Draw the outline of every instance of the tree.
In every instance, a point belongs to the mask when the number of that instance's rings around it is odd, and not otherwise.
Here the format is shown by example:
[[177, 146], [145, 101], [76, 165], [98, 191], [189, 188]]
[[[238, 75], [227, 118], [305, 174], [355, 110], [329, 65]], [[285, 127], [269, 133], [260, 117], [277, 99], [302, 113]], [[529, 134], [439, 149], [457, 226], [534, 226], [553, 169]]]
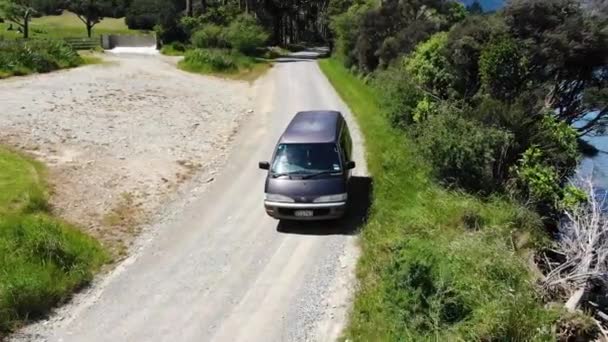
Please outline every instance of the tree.
[[440, 98], [447, 98], [452, 88], [453, 79], [451, 75], [448, 60], [443, 52], [447, 43], [448, 35], [446, 32], [441, 32], [432, 36], [426, 41], [418, 45], [412, 54], [406, 59], [406, 70], [419, 85], [426, 91]]
[[92, 36], [92, 28], [103, 19], [103, 15], [112, 4], [110, 0], [68, 0], [67, 4], [67, 8], [78, 16], [78, 17], [86, 26], [87, 34], [89, 38]]
[[444, 53], [450, 64], [450, 71], [453, 75], [453, 89], [458, 96], [467, 99], [469, 99], [476, 95], [480, 87], [479, 66], [479, 59], [482, 51], [486, 45], [493, 37], [505, 35], [506, 31], [503, 19], [498, 16], [494, 15], [492, 16], [469, 16], [461, 22], [453, 26], [448, 35], [448, 39]]
[[7, 19], [15, 23], [21, 27], [23, 31], [23, 38], [29, 38], [29, 24], [32, 17], [36, 12], [33, 0], [0, 0], [0, 13]]
[[495, 98], [505, 101], [511, 101], [517, 98], [521, 94], [524, 89], [527, 77], [527, 67], [526, 62], [517, 44], [514, 40], [508, 38], [504, 38], [491, 42], [482, 52], [479, 61], [480, 76], [483, 87], [486, 92]]
[[482, 14], [483, 12], [483, 8], [479, 1], [475, 0], [472, 4], [467, 7], [468, 12], [472, 14]]
[[[586, 14], [577, 0], [512, 0], [503, 12], [511, 35], [516, 39], [523, 50], [529, 67], [530, 76], [527, 80], [532, 88], [541, 94], [541, 100], [548, 109], [556, 112], [559, 119], [570, 125], [577, 125], [580, 134], [601, 130], [608, 125], [608, 101], [605, 90], [608, 86], [608, 32], [605, 28], [605, 20], [598, 20], [594, 17]], [[593, 101], [586, 101], [590, 91], [605, 96], [593, 96]], [[598, 112], [590, 121], [587, 115], [591, 112]]]

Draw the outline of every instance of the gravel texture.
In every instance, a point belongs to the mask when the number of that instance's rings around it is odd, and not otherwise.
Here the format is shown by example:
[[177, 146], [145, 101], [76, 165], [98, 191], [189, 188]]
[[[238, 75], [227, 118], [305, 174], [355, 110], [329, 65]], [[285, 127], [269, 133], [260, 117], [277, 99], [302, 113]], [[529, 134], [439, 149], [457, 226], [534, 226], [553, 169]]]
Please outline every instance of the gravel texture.
[[0, 141], [33, 154], [48, 164], [54, 190], [53, 205], [59, 215], [79, 225], [115, 249], [126, 246], [131, 242], [141, 223], [162, 205], [177, 188], [194, 174], [203, 172], [211, 174], [224, 157], [241, 119], [251, 111], [251, 88], [249, 84], [206, 77], [181, 72], [174, 67], [175, 59], [156, 56], [134, 56], [106, 55], [104, 64], [40, 75], [14, 78], [0, 82]]

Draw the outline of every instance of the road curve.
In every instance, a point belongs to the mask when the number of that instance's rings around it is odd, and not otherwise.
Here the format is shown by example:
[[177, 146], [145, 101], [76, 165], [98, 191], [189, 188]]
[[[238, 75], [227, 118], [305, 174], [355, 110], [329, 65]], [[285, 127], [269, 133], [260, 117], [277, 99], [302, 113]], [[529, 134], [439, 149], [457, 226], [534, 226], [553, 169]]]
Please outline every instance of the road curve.
[[[329, 341], [337, 339], [344, 325], [354, 282], [354, 267], [357, 253], [355, 231], [360, 223], [370, 185], [365, 165], [361, 135], [349, 111], [320, 70], [315, 60], [304, 58], [310, 54], [297, 54], [279, 61], [265, 77], [257, 82], [257, 104], [254, 112], [242, 125], [226, 164], [201, 196], [185, 206], [181, 216], [155, 228], [154, 236], [144, 243], [140, 250], [120, 265], [90, 290], [85, 299], [70, 305], [63, 316], [24, 330], [30, 340], [57, 341], [306, 341]], [[276, 221], [266, 216], [262, 207], [264, 173], [256, 168], [258, 160], [268, 160], [279, 136], [297, 110], [338, 109], [345, 115], [352, 132], [357, 167], [354, 171], [357, 206], [351, 219], [336, 224], [316, 223], [297, 225], [278, 225]]]

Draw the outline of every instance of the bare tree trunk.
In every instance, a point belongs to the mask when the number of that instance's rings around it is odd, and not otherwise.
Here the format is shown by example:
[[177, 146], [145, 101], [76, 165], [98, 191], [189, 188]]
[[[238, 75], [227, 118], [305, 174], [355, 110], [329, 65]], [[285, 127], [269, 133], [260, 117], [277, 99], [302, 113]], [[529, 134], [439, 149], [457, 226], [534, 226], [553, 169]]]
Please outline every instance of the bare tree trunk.
[[193, 15], [193, 5], [192, 0], [186, 0], [186, 15], [190, 17], [194, 16]]
[[23, 35], [25, 39], [29, 38], [29, 23], [31, 15], [28, 11], [24, 17], [23, 34]]
[[207, 9], [207, 1], [205, 0], [201, 0], [201, 13], [204, 14], [206, 13]]
[[86, 25], [87, 33], [87, 34], [90, 39], [92, 36], [92, 28], [93, 26], [90, 20], [88, 18], [87, 21]]

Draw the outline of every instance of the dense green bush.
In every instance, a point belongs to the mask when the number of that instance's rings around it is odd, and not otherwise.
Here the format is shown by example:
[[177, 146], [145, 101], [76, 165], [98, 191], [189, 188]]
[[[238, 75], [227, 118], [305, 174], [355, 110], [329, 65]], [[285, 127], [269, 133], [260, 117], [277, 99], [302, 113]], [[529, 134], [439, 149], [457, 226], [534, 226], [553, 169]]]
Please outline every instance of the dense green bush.
[[262, 26], [258, 24], [255, 18], [245, 14], [238, 17], [230, 23], [225, 33], [226, 39], [232, 48], [246, 54], [249, 54], [255, 52], [257, 48], [261, 47], [265, 44], [269, 37], [269, 36]]
[[130, 29], [151, 30], [157, 25], [163, 25], [165, 30], [172, 29], [177, 26], [179, 18], [179, 9], [174, 0], [134, 0], [130, 5], [125, 17], [125, 22]]
[[441, 109], [440, 113], [417, 125], [415, 133], [419, 145], [425, 156], [430, 161], [440, 178], [447, 183], [458, 186], [470, 191], [488, 194], [501, 188], [506, 173], [504, 159], [512, 145], [513, 137], [507, 132], [494, 128], [486, 127], [455, 114], [450, 113], [450, 109]]
[[4, 40], [0, 40], [0, 73], [6, 76], [15, 75], [22, 75], [34, 72], [39, 72], [43, 73], [63, 68], [74, 67], [83, 63], [82, 57], [67, 44], [61, 40], [30, 40], [26, 41]]
[[455, 22], [462, 20], [466, 15], [466, 11], [463, 5], [457, 2], [449, 1], [408, 1], [388, 0], [364, 13], [356, 30], [355, 58], [360, 69], [367, 73], [373, 71], [378, 67], [384, 67], [400, 56], [412, 52], [418, 43], [424, 41], [434, 33], [447, 29]]
[[247, 67], [251, 64], [247, 57], [235, 52], [229, 50], [215, 49], [194, 49], [186, 52], [183, 62], [184, 67], [190, 71], [209, 72], [235, 72], [241, 67]]
[[527, 76], [527, 63], [522, 53], [514, 40], [507, 38], [502, 38], [490, 43], [482, 52], [479, 61], [479, 69], [482, 86], [485, 92], [498, 99], [505, 100], [512, 100], [520, 95], [524, 89]]
[[424, 95], [413, 81], [413, 79], [405, 69], [402, 63], [398, 63], [382, 71], [378, 71], [374, 73], [371, 83], [378, 92], [380, 98], [379, 101], [393, 126], [403, 128], [414, 121], [414, 115], [419, 102], [424, 99]]
[[126, 13], [125, 20], [126, 25], [131, 29], [152, 30], [158, 23], [158, 14], [160, 10], [159, 6], [160, 2], [158, 1], [138, 0], [134, 0]]
[[343, 62], [348, 68], [357, 63], [357, 58], [355, 48], [357, 42], [359, 26], [362, 20], [364, 15], [370, 8], [368, 4], [364, 3], [365, 4], [356, 4], [352, 6], [346, 11], [334, 17], [330, 24], [334, 35], [335, 35], [335, 53]]
[[418, 45], [415, 50], [406, 60], [406, 69], [416, 82], [428, 91], [443, 98], [447, 98], [452, 87], [453, 79], [448, 60], [443, 51], [447, 43], [448, 37], [447, 33], [441, 32], [432, 36], [426, 41]]
[[208, 24], [203, 26], [199, 30], [195, 31], [191, 38], [191, 42], [194, 47], [202, 49], [217, 48], [228, 48], [228, 43], [226, 40], [226, 29], [220, 26], [213, 24]]

